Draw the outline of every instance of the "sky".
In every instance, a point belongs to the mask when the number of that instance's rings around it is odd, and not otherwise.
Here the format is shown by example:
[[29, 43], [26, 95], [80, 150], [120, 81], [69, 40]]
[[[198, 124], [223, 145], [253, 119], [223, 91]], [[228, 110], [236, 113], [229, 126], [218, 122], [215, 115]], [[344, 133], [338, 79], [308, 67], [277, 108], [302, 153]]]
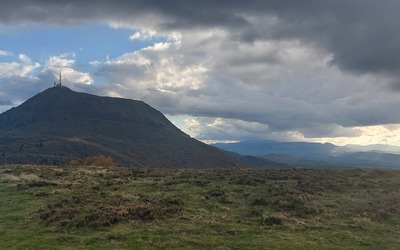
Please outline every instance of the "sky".
[[75, 1], [27, 0], [16, 1], [2, 0], [0, 4], [0, 113], [20, 104], [32, 96], [52, 86], [61, 69], [64, 85], [74, 90], [99, 95], [142, 100], [162, 112], [179, 128], [193, 137], [206, 142], [224, 142], [257, 139], [287, 141], [330, 142], [338, 145], [353, 144], [387, 144], [400, 146], [400, 31], [398, 27], [400, 20], [400, 1], [394, 0], [302, 0], [251, 0], [243, 1], [221, 0], [217, 1], [203, 0], [112, 0]]

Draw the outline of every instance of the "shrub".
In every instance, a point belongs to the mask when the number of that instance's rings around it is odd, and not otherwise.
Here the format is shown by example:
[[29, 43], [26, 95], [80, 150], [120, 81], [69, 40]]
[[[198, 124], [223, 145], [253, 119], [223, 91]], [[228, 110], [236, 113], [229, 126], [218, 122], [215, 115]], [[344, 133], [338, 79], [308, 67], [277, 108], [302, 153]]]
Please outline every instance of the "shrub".
[[111, 157], [102, 155], [97, 155], [99, 156], [92, 156], [84, 158], [74, 160], [70, 161], [68, 165], [71, 166], [118, 166]]
[[282, 225], [283, 223], [283, 219], [278, 217], [272, 216], [268, 216], [270, 217], [263, 218], [262, 223], [262, 225], [269, 226], [273, 226]]

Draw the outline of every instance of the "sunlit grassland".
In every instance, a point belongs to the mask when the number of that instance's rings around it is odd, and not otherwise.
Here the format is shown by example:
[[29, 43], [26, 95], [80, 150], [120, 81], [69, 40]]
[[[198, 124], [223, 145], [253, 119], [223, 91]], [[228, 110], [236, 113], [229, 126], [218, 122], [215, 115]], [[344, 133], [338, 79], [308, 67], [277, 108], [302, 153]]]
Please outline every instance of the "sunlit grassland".
[[370, 170], [272, 170], [250, 169], [140, 169], [117, 167], [81, 167], [3, 166], [0, 170], [0, 248], [6, 249], [296, 249], [396, 249], [400, 244], [400, 171]]

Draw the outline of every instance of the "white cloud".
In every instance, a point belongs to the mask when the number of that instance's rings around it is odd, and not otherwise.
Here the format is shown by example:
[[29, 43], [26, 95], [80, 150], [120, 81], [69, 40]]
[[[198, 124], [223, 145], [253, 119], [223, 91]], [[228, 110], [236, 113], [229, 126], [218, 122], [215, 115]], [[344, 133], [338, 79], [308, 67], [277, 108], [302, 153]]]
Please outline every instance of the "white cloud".
[[98, 67], [103, 64], [101, 63], [103, 62], [97, 60], [91, 61], [88, 63], [94, 67]]
[[62, 75], [64, 84], [71, 84], [75, 86], [75, 85], [84, 84], [92, 84], [93, 82], [93, 80], [89, 73], [84, 72], [80, 72], [72, 68], [68, 68], [64, 67], [62, 70]]
[[143, 36], [142, 35], [140, 32], [136, 32], [128, 38], [131, 40], [138, 40], [142, 39]]
[[132, 53], [127, 53], [117, 58], [107, 61], [104, 68], [100, 70], [101, 74], [108, 78], [111, 82], [120, 84], [131, 89], [140, 89], [142, 94], [149, 90], [154, 89], [161, 91], [161, 92], [176, 91], [176, 89], [198, 89], [202, 86], [203, 82], [202, 78], [207, 71], [207, 67], [197, 61], [191, 61], [180, 53], [180, 40], [173, 42], [165, 42], [157, 43]]
[[0, 56], [7, 56], [12, 55], [12, 53], [7, 51], [1, 50], [0, 51]]
[[63, 84], [75, 86], [82, 84], [92, 84], [93, 80], [90, 74], [86, 72], [82, 72], [75, 69], [74, 67], [76, 60], [75, 61], [76, 53], [65, 53], [58, 56], [51, 56], [47, 61], [43, 70], [44, 71], [49, 71], [53, 74], [55, 79], [58, 79], [59, 72], [63, 73], [62, 74]]
[[25, 55], [23, 54], [19, 54], [19, 60], [22, 62], [27, 63], [31, 63], [31, 59]]
[[89, 73], [75, 69], [75, 53], [67, 53], [59, 56], [52, 56], [46, 59], [43, 65], [33, 61], [31, 58], [24, 54], [19, 54], [15, 62], [6, 62], [0, 63], [0, 113], [14, 106], [17, 106], [27, 99], [31, 97], [35, 94], [53, 86], [53, 82], [58, 80], [60, 69], [62, 70], [63, 84], [74, 89], [80, 90], [89, 84], [93, 84], [93, 79]]
[[47, 60], [45, 67], [47, 69], [56, 70], [58, 71], [65, 67], [70, 67], [75, 63], [75, 59], [73, 59], [76, 55], [73, 53], [65, 53], [58, 56], [52, 56], [48, 59]]
[[133, 41], [136, 40], [152, 40], [157, 34], [158, 33], [154, 30], [140, 30], [142, 31], [137, 31], [128, 38]]
[[40, 64], [36, 62], [32, 62], [30, 58], [23, 54], [19, 54], [19, 62], [4, 62], [0, 63], [0, 78], [5, 78], [14, 76], [27, 77], [31, 75], [36, 69], [40, 67]]

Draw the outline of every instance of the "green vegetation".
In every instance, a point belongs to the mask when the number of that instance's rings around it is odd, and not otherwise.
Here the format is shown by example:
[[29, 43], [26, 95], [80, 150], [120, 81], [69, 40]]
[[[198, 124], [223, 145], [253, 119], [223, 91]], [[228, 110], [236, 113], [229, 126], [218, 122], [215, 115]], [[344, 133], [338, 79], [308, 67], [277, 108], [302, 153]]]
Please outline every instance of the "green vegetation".
[[283, 170], [237, 169], [140, 169], [117, 167], [77, 167], [5, 166], [0, 168], [0, 249], [344, 249], [396, 249], [400, 244], [400, 171], [366, 170], [346, 170], [340, 171], [287, 169]]

